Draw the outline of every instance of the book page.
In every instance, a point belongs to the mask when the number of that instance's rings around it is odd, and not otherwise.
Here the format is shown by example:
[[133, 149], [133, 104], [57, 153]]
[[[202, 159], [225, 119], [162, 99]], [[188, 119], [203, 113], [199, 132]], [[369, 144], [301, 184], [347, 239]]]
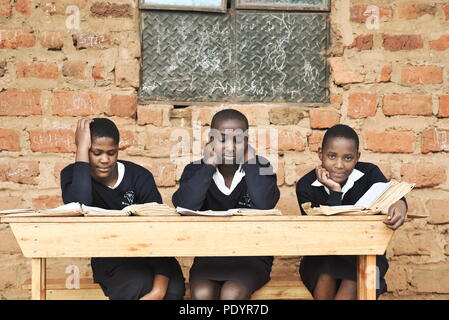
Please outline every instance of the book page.
[[82, 205], [82, 212], [87, 216], [129, 216], [130, 212], [122, 210], [114, 210], [106, 209], [95, 207], [90, 206]]
[[366, 208], [370, 208], [373, 203], [381, 197], [392, 184], [392, 182], [382, 183], [384, 182], [380, 182], [373, 184], [357, 202], [354, 206]]
[[232, 216], [234, 211], [238, 209], [233, 209], [226, 211], [214, 211], [210, 210], [206, 211], [196, 211], [180, 207], [176, 207], [176, 211], [180, 214], [186, 216]]

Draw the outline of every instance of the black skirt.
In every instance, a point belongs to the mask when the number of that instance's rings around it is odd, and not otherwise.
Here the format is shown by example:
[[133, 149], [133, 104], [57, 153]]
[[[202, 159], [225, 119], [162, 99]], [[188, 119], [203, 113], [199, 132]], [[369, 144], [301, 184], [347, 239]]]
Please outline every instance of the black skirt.
[[273, 257], [248, 257], [196, 257], [190, 271], [190, 283], [200, 280], [226, 281], [231, 280], [240, 282], [247, 288], [249, 295], [259, 289], [269, 281], [273, 261]]
[[[357, 281], [357, 256], [306, 256], [302, 258], [299, 268], [299, 271], [302, 281], [311, 293], [313, 293], [318, 278], [320, 274], [327, 274], [336, 279], [341, 280], [350, 280]], [[378, 255], [376, 258], [377, 271], [376, 272], [376, 296], [377, 298], [383, 293], [387, 291], [387, 286], [384, 277], [388, 269], [388, 262], [385, 255]]]

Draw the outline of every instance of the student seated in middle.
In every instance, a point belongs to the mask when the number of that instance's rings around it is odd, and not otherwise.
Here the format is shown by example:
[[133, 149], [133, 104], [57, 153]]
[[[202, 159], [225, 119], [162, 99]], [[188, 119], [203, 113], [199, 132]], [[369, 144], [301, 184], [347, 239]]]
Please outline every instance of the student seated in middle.
[[[267, 159], [255, 155], [255, 149], [248, 144], [248, 119], [240, 112], [233, 109], [224, 109], [215, 114], [211, 122], [211, 130], [209, 134], [209, 141], [205, 147], [203, 159], [186, 166], [181, 177], [179, 189], [174, 193], [172, 200], [174, 205], [193, 210], [224, 210], [240, 208], [271, 209], [275, 207], [280, 194], [272, 168]], [[273, 258], [269, 256], [252, 257], [247, 255], [236, 257], [196, 257], [190, 271], [190, 290], [192, 299], [205, 300], [218, 300], [249, 299], [253, 292], [259, 289], [269, 281]]]

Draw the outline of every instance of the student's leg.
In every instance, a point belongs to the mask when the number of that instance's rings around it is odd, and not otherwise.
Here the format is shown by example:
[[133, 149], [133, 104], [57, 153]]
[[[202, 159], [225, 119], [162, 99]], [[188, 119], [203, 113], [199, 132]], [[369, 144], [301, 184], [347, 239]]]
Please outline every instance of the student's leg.
[[243, 283], [237, 281], [227, 280], [229, 281], [225, 281], [221, 289], [220, 295], [220, 299], [223, 300], [240, 300], [249, 299], [248, 289], [243, 285]]
[[198, 280], [190, 283], [190, 292], [192, 300], [218, 300], [221, 286], [220, 282], [209, 280]]
[[152, 290], [154, 274], [151, 268], [148, 268], [145, 264], [133, 262], [121, 264], [115, 267], [111, 276], [100, 283], [107, 296], [112, 300], [137, 300]]
[[335, 296], [335, 300], [356, 300], [357, 296], [357, 285], [356, 281], [343, 279], [345, 280], [342, 280], [339, 288], [336, 295]]
[[319, 275], [314, 289], [313, 295], [314, 299], [319, 300], [333, 300], [335, 297], [337, 289], [337, 279], [333, 278], [328, 274], [324, 273]]
[[173, 265], [171, 274], [173, 275], [170, 278], [166, 294], [164, 298], [164, 300], [183, 300], [185, 293], [185, 280], [180, 266], [178, 262], [177, 264]]

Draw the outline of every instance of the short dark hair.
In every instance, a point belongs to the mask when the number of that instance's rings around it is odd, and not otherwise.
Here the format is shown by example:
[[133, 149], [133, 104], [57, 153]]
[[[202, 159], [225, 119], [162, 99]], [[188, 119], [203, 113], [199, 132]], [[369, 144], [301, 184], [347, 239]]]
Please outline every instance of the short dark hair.
[[90, 127], [91, 139], [92, 140], [96, 138], [106, 137], [111, 138], [113, 139], [115, 144], [119, 146], [120, 136], [117, 126], [114, 123], [114, 122], [106, 118], [93, 118], [94, 121], [90, 123]]
[[211, 128], [217, 128], [218, 121], [231, 119], [238, 120], [244, 123], [246, 131], [249, 127], [248, 120], [244, 114], [234, 109], [225, 109], [216, 113], [213, 117], [211, 121]]
[[323, 150], [324, 148], [327, 144], [331, 138], [340, 137], [352, 140], [355, 142], [356, 148], [358, 151], [359, 149], [359, 138], [356, 132], [350, 127], [346, 125], [342, 124], [337, 124], [327, 130], [323, 138], [322, 145]]

